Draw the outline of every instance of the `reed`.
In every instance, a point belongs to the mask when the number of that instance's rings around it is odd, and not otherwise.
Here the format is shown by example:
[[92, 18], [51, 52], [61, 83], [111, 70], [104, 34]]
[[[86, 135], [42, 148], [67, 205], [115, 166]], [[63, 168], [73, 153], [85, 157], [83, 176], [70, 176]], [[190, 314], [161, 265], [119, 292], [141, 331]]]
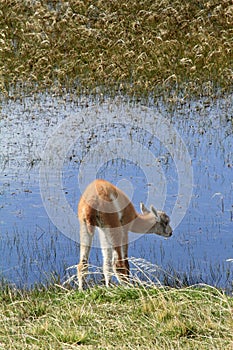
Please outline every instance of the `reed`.
[[217, 92], [231, 91], [233, 74], [232, 65], [233, 8], [231, 0], [225, 0], [220, 3], [214, 0], [206, 1], [193, 1], [171, 0], [157, 1], [152, 0], [140, 1], [136, 0], [110, 1], [81, 1], [73, 0], [67, 1], [43, 0], [39, 1], [17, 0], [2, 0], [0, 4], [0, 72], [0, 88], [7, 97], [17, 93], [33, 92], [37, 90], [51, 90], [56, 93], [61, 93], [65, 90], [71, 90], [78, 94], [85, 93], [97, 94], [101, 93], [112, 94], [121, 93], [133, 96], [163, 95], [171, 99], [182, 93], [183, 98], [195, 95], [205, 95], [212, 96]]

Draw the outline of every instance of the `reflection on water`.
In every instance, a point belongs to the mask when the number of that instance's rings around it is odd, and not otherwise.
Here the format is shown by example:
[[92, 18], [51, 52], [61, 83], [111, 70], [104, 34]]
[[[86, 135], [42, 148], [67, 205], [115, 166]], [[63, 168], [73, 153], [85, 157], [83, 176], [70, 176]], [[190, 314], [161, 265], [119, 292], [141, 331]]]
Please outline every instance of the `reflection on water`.
[[[163, 125], [156, 124], [155, 115], [159, 115], [166, 119], [182, 138], [190, 157], [193, 172], [192, 195], [190, 203], [182, 221], [176, 228], [172, 237], [168, 240], [152, 235], [133, 237], [129, 249], [129, 256], [145, 259], [159, 266], [161, 270], [157, 270], [156, 277], [172, 284], [172, 279], [163, 274], [162, 269], [170, 275], [187, 283], [205, 282], [232, 290], [233, 266], [227, 259], [233, 258], [233, 209], [232, 128], [232, 97], [227, 96], [225, 100], [178, 102], [171, 107], [159, 103], [150, 105], [151, 114], [138, 105], [116, 101], [109, 101], [89, 108], [87, 114], [86, 102], [51, 97], [41, 96], [3, 104], [0, 122], [1, 135], [0, 220], [1, 225], [0, 242], [0, 277], [20, 286], [44, 282], [53, 274], [65, 279], [65, 268], [77, 264], [79, 253], [78, 244], [63, 234], [54, 226], [43, 205], [40, 193], [39, 180], [39, 169], [46, 143], [61, 124], [76, 113], [88, 118], [87, 129], [80, 123], [72, 147], [68, 147], [62, 168], [61, 188], [70, 207], [75, 211], [80, 196], [80, 192], [89, 180], [96, 177], [104, 178], [123, 187], [139, 211], [139, 201], [152, 203], [160, 210], [163, 206], [170, 216], [174, 207], [180, 203], [181, 211], [184, 206], [181, 196], [186, 193], [186, 189], [180, 189], [180, 177], [185, 177], [187, 169], [180, 175], [174, 156], [177, 144], [172, 135], [170, 148], [157, 136], [154, 126], [163, 132]], [[100, 266], [102, 258], [98, 248], [93, 248], [91, 254], [91, 264]], [[108, 115], [112, 115], [108, 123], [94, 126], [99, 115]], [[133, 114], [127, 123], [121, 123], [119, 116]], [[145, 120], [151, 125], [151, 129], [141, 127]], [[67, 218], [61, 216], [64, 226], [68, 227]], [[94, 246], [98, 246], [98, 237]]]

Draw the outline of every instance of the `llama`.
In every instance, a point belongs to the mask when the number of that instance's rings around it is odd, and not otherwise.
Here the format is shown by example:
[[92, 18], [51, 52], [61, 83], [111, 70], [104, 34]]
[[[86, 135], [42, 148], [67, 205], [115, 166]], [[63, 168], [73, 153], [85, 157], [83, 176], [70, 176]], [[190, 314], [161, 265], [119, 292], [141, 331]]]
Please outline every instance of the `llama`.
[[129, 276], [128, 249], [128, 231], [139, 233], [154, 233], [169, 238], [172, 234], [172, 229], [169, 224], [170, 220], [168, 215], [162, 211], [157, 211], [152, 205], [149, 211], [142, 202], [140, 205], [142, 214], [137, 213], [132, 203], [125, 193], [109, 182], [98, 178], [88, 185], [81, 197], [78, 206], [78, 216], [80, 224], [80, 259], [77, 270], [78, 274], [79, 289], [83, 290], [83, 284], [84, 276], [88, 269], [88, 259], [94, 233], [96, 227], [98, 228], [100, 241], [103, 257], [103, 270], [106, 286], [109, 286], [112, 272], [113, 271], [119, 282], [127, 281]]

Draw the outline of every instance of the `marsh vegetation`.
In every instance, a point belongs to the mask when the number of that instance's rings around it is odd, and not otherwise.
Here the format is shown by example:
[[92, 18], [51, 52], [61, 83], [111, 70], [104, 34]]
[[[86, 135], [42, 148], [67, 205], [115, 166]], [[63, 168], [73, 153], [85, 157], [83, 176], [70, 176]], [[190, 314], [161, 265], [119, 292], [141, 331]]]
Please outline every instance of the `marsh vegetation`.
[[120, 91], [129, 95], [141, 97], [149, 94], [153, 96], [166, 95], [176, 96], [181, 94], [187, 98], [193, 95], [214, 95], [217, 90], [222, 92], [231, 91], [233, 78], [232, 65], [233, 8], [231, 0], [218, 1], [214, 0], [206, 1], [154, 1], [150, 0], [142, 1], [78, 1], [74, 0], [64, 1], [43, 0], [39, 1], [18, 0], [2, 0], [0, 6], [1, 89], [6, 96], [11, 95], [13, 87], [15, 92], [45, 90], [49, 89], [60, 94], [64, 89], [72, 91], [76, 94], [105, 92], [109, 95]]

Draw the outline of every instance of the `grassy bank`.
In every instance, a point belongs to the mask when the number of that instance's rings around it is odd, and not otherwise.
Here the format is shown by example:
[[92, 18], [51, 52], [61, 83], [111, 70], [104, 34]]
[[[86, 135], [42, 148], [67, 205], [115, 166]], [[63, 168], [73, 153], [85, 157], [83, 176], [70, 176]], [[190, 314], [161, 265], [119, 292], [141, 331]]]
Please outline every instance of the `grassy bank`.
[[89, 93], [104, 91], [108, 93], [120, 91], [135, 95], [182, 92], [183, 96], [195, 94], [213, 95], [216, 88], [221, 88], [221, 92], [232, 90], [233, 70], [232, 38], [233, 34], [233, 8], [231, 0], [217, 1], [195, 1], [171, 0], [157, 1], [152, 0], [140, 1], [136, 0], [110, 1], [81, 1], [71, 0], [67, 1], [43, 0], [39, 1], [17, 0], [1, 0], [0, 5], [0, 81], [1, 89], [7, 96], [12, 87], [28, 89], [51, 89], [56, 92], [62, 92], [64, 88]]
[[52, 288], [44, 289], [35, 289], [30, 292], [17, 291], [8, 288], [0, 293], [0, 349], [75, 349], [79, 348], [88, 349], [200, 349], [218, 349], [231, 350], [233, 345], [233, 299], [215, 289], [207, 287], [200, 288], [172, 289], [153, 287], [149, 288], [137, 287], [94, 288], [82, 293], [57, 286]]

